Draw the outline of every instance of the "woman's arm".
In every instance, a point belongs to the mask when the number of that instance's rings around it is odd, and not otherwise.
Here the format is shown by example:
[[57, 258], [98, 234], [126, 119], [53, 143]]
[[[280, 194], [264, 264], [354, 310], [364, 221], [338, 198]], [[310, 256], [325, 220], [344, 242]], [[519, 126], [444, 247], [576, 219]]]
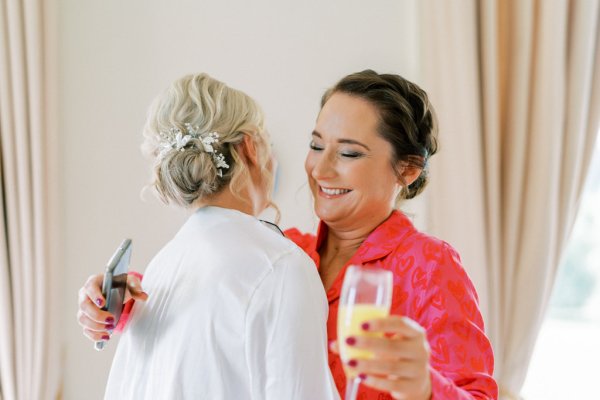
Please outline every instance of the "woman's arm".
[[483, 321], [478, 307], [475, 289], [462, 267], [458, 255], [449, 245], [442, 243], [431, 260], [417, 263], [409, 276], [409, 292], [403, 299], [407, 311], [414, 320], [405, 316], [396, 316], [370, 321], [364, 326], [368, 332], [385, 332], [389, 337], [377, 338], [368, 338], [357, 336], [354, 341], [354, 346], [370, 350], [377, 356], [372, 360], [357, 360], [355, 367], [358, 373], [366, 374], [364, 384], [379, 390], [391, 393], [394, 398], [485, 400], [498, 399], [498, 386], [492, 377], [494, 364], [492, 348], [483, 328]]
[[443, 243], [437, 267], [429, 270], [428, 289], [422, 299], [421, 311], [418, 321], [427, 331], [427, 337], [431, 350], [431, 375], [434, 398], [446, 396], [459, 399], [498, 399], [498, 387], [492, 376], [494, 368], [494, 358], [491, 344], [485, 333], [483, 319], [479, 309], [477, 293], [471, 281], [463, 268], [459, 255], [449, 244]]

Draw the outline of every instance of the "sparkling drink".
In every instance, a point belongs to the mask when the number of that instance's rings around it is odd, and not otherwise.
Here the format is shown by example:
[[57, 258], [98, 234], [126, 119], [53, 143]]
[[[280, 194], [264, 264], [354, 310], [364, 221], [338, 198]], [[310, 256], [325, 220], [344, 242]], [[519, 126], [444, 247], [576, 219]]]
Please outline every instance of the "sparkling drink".
[[345, 372], [348, 379], [346, 389], [345, 400], [355, 400], [360, 384], [360, 380], [352, 369], [346, 366], [350, 359], [368, 359], [374, 356], [368, 351], [356, 349], [346, 343], [347, 337], [366, 336], [376, 336], [381, 334], [366, 331], [362, 329], [362, 324], [367, 321], [388, 316], [390, 311], [393, 286], [393, 276], [391, 272], [383, 269], [354, 266], [349, 266], [345, 274], [340, 300], [340, 306], [338, 310], [337, 329], [338, 342]]
[[344, 370], [348, 378], [355, 378], [356, 374], [345, 366], [350, 359], [366, 359], [373, 358], [371, 352], [354, 348], [351, 346], [346, 345], [346, 338], [352, 336], [382, 336], [382, 333], [369, 333], [364, 331], [361, 326], [365, 321], [385, 317], [389, 315], [389, 306], [383, 305], [362, 304], [358, 304], [351, 306], [343, 306], [338, 309], [338, 341], [340, 345], [340, 354], [341, 358], [344, 363]]

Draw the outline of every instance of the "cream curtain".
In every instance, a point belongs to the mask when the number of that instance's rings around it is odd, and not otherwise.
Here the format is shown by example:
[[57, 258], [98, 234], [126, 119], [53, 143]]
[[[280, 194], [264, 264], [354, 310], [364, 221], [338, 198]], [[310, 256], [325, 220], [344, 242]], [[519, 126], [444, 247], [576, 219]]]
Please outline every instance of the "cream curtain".
[[59, 377], [57, 321], [63, 316], [58, 303], [57, 265], [51, 261], [56, 259], [55, 233], [56, 177], [55, 171], [53, 127], [55, 123], [52, 107], [54, 102], [50, 95], [52, 88], [47, 79], [54, 73], [52, 57], [48, 57], [47, 47], [54, 37], [44, 13], [46, 7], [52, 7], [51, 1], [0, 0], [0, 223], [0, 399], [52, 399], [58, 397]]
[[425, 0], [421, 3], [422, 49], [422, 69], [425, 85], [439, 114], [441, 151], [432, 161], [430, 196], [432, 230], [457, 246], [477, 287], [496, 357], [496, 376], [503, 399], [518, 398], [552, 287], [560, 257], [572, 227], [599, 127], [600, 97], [600, 6], [598, 0], [455, 0], [447, 1]]

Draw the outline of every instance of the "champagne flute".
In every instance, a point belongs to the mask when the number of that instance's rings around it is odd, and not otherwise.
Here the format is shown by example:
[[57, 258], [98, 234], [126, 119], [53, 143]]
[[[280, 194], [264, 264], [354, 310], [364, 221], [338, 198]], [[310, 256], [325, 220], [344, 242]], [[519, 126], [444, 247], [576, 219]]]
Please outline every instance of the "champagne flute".
[[357, 395], [361, 380], [354, 371], [347, 367], [347, 363], [353, 359], [366, 359], [373, 358], [373, 354], [368, 351], [355, 349], [347, 345], [346, 339], [351, 336], [382, 336], [382, 333], [373, 333], [365, 332], [362, 328], [362, 324], [369, 320], [388, 316], [390, 312], [393, 286], [393, 275], [391, 271], [375, 268], [369, 268], [352, 265], [346, 271], [341, 292], [337, 323], [338, 343], [340, 347], [340, 354], [347, 380], [345, 400], [355, 400]]

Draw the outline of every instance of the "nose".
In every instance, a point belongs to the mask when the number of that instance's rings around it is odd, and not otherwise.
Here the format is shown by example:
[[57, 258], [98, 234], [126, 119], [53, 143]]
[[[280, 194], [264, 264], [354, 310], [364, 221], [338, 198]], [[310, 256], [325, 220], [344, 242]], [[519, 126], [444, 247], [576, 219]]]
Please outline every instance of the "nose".
[[316, 159], [312, 169], [311, 174], [314, 179], [319, 180], [331, 178], [335, 175], [335, 162], [333, 156], [330, 152], [324, 151]]

